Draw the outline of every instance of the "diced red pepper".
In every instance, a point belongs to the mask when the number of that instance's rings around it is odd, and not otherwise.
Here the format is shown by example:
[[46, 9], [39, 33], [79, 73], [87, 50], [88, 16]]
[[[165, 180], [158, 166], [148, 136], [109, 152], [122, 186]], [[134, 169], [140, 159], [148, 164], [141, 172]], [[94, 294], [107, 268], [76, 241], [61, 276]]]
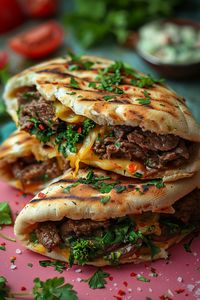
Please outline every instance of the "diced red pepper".
[[46, 196], [47, 195], [41, 192], [38, 194], [39, 199], [40, 198], [45, 198]]
[[135, 163], [130, 163], [128, 169], [129, 167], [129, 171], [132, 173], [136, 171], [137, 167]]
[[39, 126], [38, 126], [40, 130], [44, 130], [45, 128], [43, 124], [39, 124]]

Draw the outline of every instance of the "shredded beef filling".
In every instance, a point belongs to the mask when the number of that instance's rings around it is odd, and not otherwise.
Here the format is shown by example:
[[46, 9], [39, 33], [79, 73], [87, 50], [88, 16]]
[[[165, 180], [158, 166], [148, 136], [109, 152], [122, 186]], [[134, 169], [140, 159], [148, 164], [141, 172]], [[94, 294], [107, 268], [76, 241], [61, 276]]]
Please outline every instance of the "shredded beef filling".
[[111, 136], [100, 138], [97, 140], [93, 148], [95, 153], [100, 155], [103, 158], [109, 159], [114, 158], [119, 158], [123, 157], [133, 161], [135, 159], [144, 161], [147, 167], [151, 168], [158, 169], [164, 168], [170, 165], [179, 166], [186, 162], [189, 158], [189, 151], [185, 141], [182, 139], [176, 136], [168, 134], [169, 135], [158, 135], [149, 131], [144, 131], [138, 127], [134, 128], [129, 126], [114, 126]]
[[[50, 251], [62, 241], [64, 242], [70, 237], [90, 239], [94, 236], [97, 237], [100, 232], [105, 232], [109, 231], [111, 224], [111, 220], [103, 221], [93, 221], [88, 219], [84, 220], [74, 220], [65, 218], [63, 221], [55, 223], [56, 222], [45, 222], [40, 224], [36, 230], [36, 234], [39, 241], [42, 244]], [[150, 239], [153, 241], [159, 241], [157, 242], [165, 241], [175, 236], [181, 232], [181, 226], [189, 225], [191, 222], [196, 221], [196, 222], [200, 221], [200, 190], [197, 189], [192, 192], [175, 203], [174, 207], [176, 210], [175, 214], [171, 215], [167, 214], [160, 214], [161, 235], [149, 234]], [[127, 258], [137, 251], [138, 247], [142, 246], [142, 239], [138, 238], [134, 244], [125, 243], [123, 244], [117, 243], [112, 245], [108, 245], [104, 250], [104, 255], [106, 255], [113, 251], [119, 250], [122, 254], [121, 258]], [[183, 224], [180, 226], [178, 225]]]
[[54, 178], [62, 174], [62, 170], [59, 167], [56, 159], [55, 158], [44, 161], [36, 161], [34, 157], [25, 157], [17, 160], [12, 166], [12, 172], [14, 177], [19, 180], [25, 185], [29, 185], [36, 182], [40, 182]]
[[[134, 128], [130, 126], [114, 126], [110, 128], [110, 136], [106, 136], [97, 139], [92, 150], [102, 158], [108, 159], [117, 158], [125, 158], [131, 160], [138, 160], [144, 163], [147, 168], [156, 169], [161, 169], [172, 166], [177, 167], [187, 162], [190, 156], [189, 149], [190, 143], [176, 136], [170, 134], [166, 135], [160, 135], [148, 131], [144, 131], [138, 127]], [[52, 130], [57, 130], [59, 124], [61, 124], [61, 120], [55, 118], [55, 111], [52, 102], [45, 100], [35, 88], [36, 87], [24, 87], [17, 95], [20, 109], [19, 116], [19, 122], [22, 129], [28, 131], [32, 128], [34, 120], [35, 119], [45, 125], [50, 126]]]

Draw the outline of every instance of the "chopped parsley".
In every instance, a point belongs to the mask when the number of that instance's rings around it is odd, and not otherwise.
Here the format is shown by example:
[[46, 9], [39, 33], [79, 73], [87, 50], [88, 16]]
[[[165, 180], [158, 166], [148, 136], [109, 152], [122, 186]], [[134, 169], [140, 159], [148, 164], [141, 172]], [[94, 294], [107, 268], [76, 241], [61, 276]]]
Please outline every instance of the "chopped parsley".
[[144, 282], [150, 282], [150, 279], [147, 278], [142, 275], [140, 275], [136, 277], [137, 279], [138, 280]]
[[104, 95], [106, 96], [103, 96], [103, 98], [106, 102], [107, 101], [114, 99], [115, 96], [108, 95]]
[[6, 249], [6, 247], [2, 245], [0, 245], [0, 250], [5, 251]]
[[102, 197], [101, 200], [100, 200], [102, 204], [106, 204], [111, 198], [110, 196], [104, 196], [106, 197]]
[[53, 266], [55, 271], [59, 271], [57, 272], [62, 273], [65, 269], [66, 271], [67, 267], [66, 263], [56, 260], [52, 261], [50, 260], [41, 260], [43, 261], [39, 261], [39, 265], [43, 267]]
[[143, 174], [139, 172], [136, 172], [135, 171], [134, 176], [138, 178], [142, 178], [143, 176]]
[[23, 99], [28, 100], [31, 98], [32, 101], [32, 98], [37, 99], [38, 99], [38, 97], [35, 92], [23, 92], [25, 93], [21, 93], [23, 94], [21, 95]]
[[[120, 183], [119, 182], [115, 182], [109, 183], [103, 182], [106, 180], [108, 180], [112, 178], [109, 176], [104, 176], [96, 177], [93, 170], [89, 171], [85, 178], [80, 178], [74, 183], [70, 185], [63, 190], [64, 193], [69, 193], [71, 188], [75, 187], [80, 184], [87, 184], [93, 186], [91, 187], [97, 190], [101, 193], [103, 194], [105, 193], [109, 193], [113, 188], [119, 193], [120, 193], [127, 188], [125, 187], [118, 187], [116, 186]], [[110, 198], [108, 199], [109, 195], [108, 197], [104, 197], [100, 199], [103, 204], [107, 203], [107, 202]]]
[[149, 76], [144, 76], [140, 74], [135, 72], [134, 75], [134, 79], [131, 79], [131, 84], [135, 86], [137, 86], [141, 88], [144, 88], [151, 87], [156, 83], [162, 83], [165, 81], [162, 79], [154, 79], [153, 77]]
[[144, 184], [143, 186], [154, 186], [159, 189], [166, 187], [165, 186], [165, 185], [162, 179], [154, 179], [145, 183]]
[[95, 289], [105, 288], [105, 286], [107, 283], [108, 282], [104, 279], [107, 278], [111, 275], [109, 273], [105, 272], [100, 268], [91, 276], [91, 277], [85, 280], [82, 281], [87, 282], [90, 288]]
[[1, 202], [0, 205], [0, 225], [8, 225], [12, 224], [12, 220], [11, 211], [9, 204], [6, 202]]
[[76, 89], [79, 89], [79, 85], [77, 81], [72, 77], [70, 79], [70, 86]]
[[144, 93], [145, 98], [137, 98], [136, 101], [138, 101], [139, 104], [143, 105], [147, 105], [151, 104], [151, 99], [148, 92], [146, 90], [142, 93]]
[[89, 87], [96, 89], [97, 88], [96, 84], [97, 86], [96, 82], [91, 82], [88, 84], [88, 88]]
[[71, 61], [71, 62], [75, 63], [69, 66], [69, 70], [72, 71], [77, 69], [81, 69], [90, 70], [91, 68], [94, 64], [94, 62], [90, 61], [83, 60], [81, 57], [81, 55], [77, 55], [71, 52], [68, 52], [69, 57], [70, 55]]

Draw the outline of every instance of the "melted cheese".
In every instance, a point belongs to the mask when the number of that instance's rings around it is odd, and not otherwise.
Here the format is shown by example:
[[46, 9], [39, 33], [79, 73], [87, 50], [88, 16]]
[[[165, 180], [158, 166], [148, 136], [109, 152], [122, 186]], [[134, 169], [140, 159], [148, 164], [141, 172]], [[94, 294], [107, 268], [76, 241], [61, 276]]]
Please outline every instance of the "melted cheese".
[[59, 102], [55, 102], [54, 107], [55, 105], [55, 111], [56, 117], [68, 123], [80, 123], [84, 121], [85, 119], [85, 117], [77, 115], [69, 108], [64, 106], [63, 104]]
[[38, 244], [33, 246], [33, 251], [34, 251], [38, 253], [45, 254], [46, 252], [46, 251], [45, 247], [41, 244]]
[[159, 214], [149, 212], [138, 215], [134, 215], [133, 218], [136, 223], [138, 230], [140, 230], [144, 235], [149, 234], [154, 234], [159, 235], [161, 234], [161, 230], [159, 222]]

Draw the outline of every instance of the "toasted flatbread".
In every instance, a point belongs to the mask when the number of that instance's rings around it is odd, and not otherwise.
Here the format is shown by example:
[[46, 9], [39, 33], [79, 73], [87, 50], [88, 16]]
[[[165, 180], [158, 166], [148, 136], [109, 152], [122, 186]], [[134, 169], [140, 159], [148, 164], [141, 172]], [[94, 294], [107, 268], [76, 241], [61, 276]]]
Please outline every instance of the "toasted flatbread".
[[28, 182], [24, 182], [20, 178], [15, 176], [16, 175], [13, 171], [14, 166], [17, 161], [30, 160], [23, 166], [20, 168], [23, 169], [26, 165], [26, 169], [30, 165], [31, 169], [33, 161], [36, 163], [42, 162], [53, 159], [56, 160], [61, 170], [60, 175], [62, 175], [64, 171], [63, 170], [64, 165], [63, 160], [59, 155], [55, 156], [55, 151], [52, 152], [50, 148], [44, 152], [42, 145], [38, 141], [35, 137], [31, 136], [27, 132], [16, 130], [0, 147], [0, 179], [7, 182], [10, 185], [27, 193], [36, 193], [40, 190], [45, 188], [50, 183], [52, 183], [55, 178], [49, 178], [46, 176], [44, 171], [44, 178], [38, 178], [38, 181], [35, 175], [35, 180]]
[[[200, 174], [197, 174], [192, 178], [180, 180], [173, 183], [168, 183], [164, 184], [160, 181], [156, 180], [143, 183], [141, 181], [123, 177], [110, 173], [97, 170], [90, 171], [86, 170], [80, 170], [75, 181], [72, 170], [68, 170], [61, 180], [51, 185], [40, 193], [28, 204], [24, 208], [20, 213], [16, 220], [15, 227], [15, 233], [17, 237], [27, 248], [50, 257], [68, 261], [70, 252], [68, 248], [61, 249], [58, 247], [49, 252], [43, 245], [33, 243], [30, 239], [30, 233], [42, 222], [59, 222], [66, 218], [74, 220], [92, 220], [97, 222], [104, 221], [111, 219], [121, 218], [125, 216], [134, 216], [138, 227], [140, 217], [142, 226], [157, 224], [159, 214], [168, 214], [173, 215], [175, 212], [173, 206], [176, 202], [195, 189], [200, 187]], [[156, 243], [160, 248], [162, 250], [154, 255], [153, 259], [161, 258], [166, 258], [167, 254], [166, 249], [184, 237], [189, 232], [185, 232], [170, 238], [164, 242]], [[145, 261], [152, 260], [151, 256], [148, 252], [133, 255], [120, 260], [120, 263]], [[87, 263], [95, 265], [105, 265], [110, 263], [101, 257]], [[110, 183], [114, 183], [110, 191], [103, 194], [101, 189], [104, 185], [104, 192]], [[100, 186], [95, 185], [94, 177]], [[99, 179], [105, 177], [108, 179]]]
[[[141, 83], [141, 81], [135, 83], [137, 76], [142, 76], [147, 79], [146, 75], [140, 73], [132, 70], [137, 75], [123, 74], [122, 73], [118, 84], [116, 77], [113, 86], [100, 88], [101, 83], [97, 77], [101, 71], [106, 72], [104, 71], [115, 63], [112, 61], [97, 57], [89, 56], [83, 56], [80, 62], [74, 61], [70, 58], [61, 58], [49, 61], [26, 70], [10, 79], [6, 87], [4, 95], [8, 111], [15, 121], [19, 126], [19, 110], [17, 96], [18, 92], [25, 87], [34, 87], [46, 101], [50, 101], [54, 105], [55, 111], [55, 119], [59, 119], [68, 124], [81, 124], [86, 117], [96, 123], [96, 128], [91, 130], [85, 140], [80, 143], [75, 151], [70, 148], [66, 155], [66, 159], [70, 160], [71, 167], [78, 169], [79, 162], [83, 162], [105, 170], [112, 171], [130, 177], [135, 177], [135, 172], [140, 171], [143, 175], [143, 179], [150, 178], [163, 177], [165, 181], [177, 180], [182, 178], [191, 176], [200, 169], [200, 127], [197, 123], [186, 105], [185, 100], [174, 92], [162, 84], [156, 83]], [[135, 158], [134, 159], [124, 158], [121, 154], [120, 159], [116, 158], [103, 158], [98, 155], [92, 150], [95, 142], [100, 134], [106, 135], [105, 131], [111, 126], [129, 126], [160, 135], [173, 135], [189, 142], [194, 142], [194, 150], [191, 151], [190, 159], [178, 166], [169, 166], [159, 169], [148, 169], [143, 162]], [[83, 64], [88, 62], [92, 64], [90, 68], [84, 69]], [[55, 140], [49, 140], [48, 144], [55, 147]], [[134, 171], [129, 167], [131, 162], [135, 164]]]

